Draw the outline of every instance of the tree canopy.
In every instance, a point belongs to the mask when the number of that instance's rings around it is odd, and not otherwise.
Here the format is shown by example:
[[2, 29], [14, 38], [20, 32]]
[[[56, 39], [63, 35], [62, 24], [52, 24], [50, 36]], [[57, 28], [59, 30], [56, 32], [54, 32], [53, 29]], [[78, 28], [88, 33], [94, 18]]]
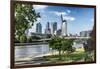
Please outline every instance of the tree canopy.
[[73, 52], [73, 46], [72, 48], [73, 43], [73, 39], [66, 39], [55, 36], [55, 37], [52, 38], [49, 42], [49, 47], [53, 49], [53, 50], [57, 50], [59, 53], [59, 58], [61, 61], [62, 57], [61, 58], [62, 53], [60, 53], [65, 51], [68, 52]]
[[[37, 18], [41, 16], [40, 15], [38, 12], [37, 14], [34, 8], [31, 4], [20, 4], [16, 3], [15, 6], [15, 21], [14, 19], [15, 27], [15, 38], [21, 42], [25, 41], [23, 40], [25, 36], [26, 36], [25, 33], [26, 31], [32, 27], [35, 21], [37, 21]], [[23, 39], [21, 39], [22, 37]]]

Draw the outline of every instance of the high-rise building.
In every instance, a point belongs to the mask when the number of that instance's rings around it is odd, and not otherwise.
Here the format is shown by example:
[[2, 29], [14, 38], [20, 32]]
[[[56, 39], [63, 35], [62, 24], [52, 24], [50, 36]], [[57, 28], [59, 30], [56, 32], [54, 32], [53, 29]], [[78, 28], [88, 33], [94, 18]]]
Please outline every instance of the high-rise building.
[[56, 35], [57, 29], [57, 22], [55, 22], [51, 24], [51, 33], [52, 35]]
[[42, 33], [42, 27], [41, 23], [37, 23], [36, 26], [36, 33]]
[[66, 36], [67, 34], [67, 23], [65, 22], [63, 22], [62, 27], [62, 36]]
[[57, 31], [57, 35], [60, 36], [61, 36], [61, 29], [58, 29]]
[[51, 34], [51, 31], [49, 22], [47, 22], [46, 29], [45, 30], [45, 34]]
[[63, 16], [61, 14], [61, 22], [62, 20], [61, 26], [61, 30], [62, 36], [66, 36], [67, 34], [67, 21], [63, 19]]
[[55, 33], [57, 30], [57, 22], [54, 22], [53, 25], [53, 32]]

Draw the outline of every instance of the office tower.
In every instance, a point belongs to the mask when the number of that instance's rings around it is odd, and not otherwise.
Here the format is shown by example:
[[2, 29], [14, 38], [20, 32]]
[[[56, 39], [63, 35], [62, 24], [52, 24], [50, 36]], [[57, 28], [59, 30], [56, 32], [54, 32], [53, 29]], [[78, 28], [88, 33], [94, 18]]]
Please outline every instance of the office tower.
[[52, 35], [56, 35], [57, 33], [57, 22], [53, 22], [52, 24], [51, 22], [51, 33]]
[[67, 23], [65, 22], [63, 22], [62, 27], [62, 36], [66, 36], [67, 34]]
[[61, 22], [62, 20], [61, 26], [61, 30], [62, 36], [66, 36], [67, 34], [67, 21], [63, 19], [63, 16], [61, 14]]
[[49, 22], [47, 22], [46, 29], [45, 30], [45, 34], [51, 34], [51, 31]]
[[53, 32], [56, 33], [57, 31], [57, 22], [54, 22], [53, 25]]
[[51, 34], [53, 35], [54, 34], [53, 31], [53, 23], [51, 23]]
[[58, 29], [57, 31], [57, 35], [60, 36], [61, 36], [61, 29]]
[[52, 24], [51, 22], [51, 33], [52, 35], [56, 35], [57, 29], [57, 22], [53, 22]]
[[42, 27], [41, 23], [37, 23], [36, 26], [36, 33], [40, 33], [41, 35], [42, 31]]

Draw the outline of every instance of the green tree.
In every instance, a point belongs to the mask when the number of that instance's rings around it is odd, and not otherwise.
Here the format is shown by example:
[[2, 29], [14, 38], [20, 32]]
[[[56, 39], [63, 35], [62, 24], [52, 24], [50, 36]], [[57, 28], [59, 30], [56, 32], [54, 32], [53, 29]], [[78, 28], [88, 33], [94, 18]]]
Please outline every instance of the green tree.
[[63, 39], [62, 43], [62, 47], [63, 53], [65, 51], [67, 53], [73, 52], [74, 50], [73, 46], [72, 48], [73, 43], [73, 39]]
[[73, 52], [73, 46], [72, 48], [73, 40], [74, 39], [68, 39], [60, 38], [56, 36], [52, 38], [49, 42], [49, 47], [53, 49], [53, 50], [57, 50], [59, 53], [59, 60], [62, 60], [62, 56], [64, 53], [64, 52], [68, 53]]
[[56, 36], [52, 38], [49, 42], [49, 47], [53, 49], [53, 50], [57, 50], [59, 53], [59, 60], [61, 60], [62, 59], [61, 52], [62, 49], [61, 48], [62, 44], [61, 43], [62, 39]]
[[20, 36], [20, 41], [21, 43], [26, 42], [27, 39], [25, 34], [24, 34]]
[[[37, 18], [40, 17], [39, 13], [36, 13], [36, 12], [32, 5], [30, 4], [20, 4], [16, 3], [15, 6], [15, 21], [14, 19], [15, 27], [15, 38], [21, 42], [25, 41], [21, 38], [23, 37], [24, 39], [23, 34], [25, 34], [26, 30], [30, 29], [33, 25], [36, 20], [37, 22]], [[25, 36], [25, 38], [26, 38], [26, 37]]]

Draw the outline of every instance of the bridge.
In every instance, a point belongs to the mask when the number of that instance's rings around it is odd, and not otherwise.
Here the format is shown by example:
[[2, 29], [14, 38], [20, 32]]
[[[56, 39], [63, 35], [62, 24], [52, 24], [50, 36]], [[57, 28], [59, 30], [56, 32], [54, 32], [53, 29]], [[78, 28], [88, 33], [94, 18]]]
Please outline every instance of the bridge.
[[[86, 39], [84, 40], [89, 39], [92, 37], [63, 37], [66, 39], [80, 39], [78, 40], [82, 39]], [[35, 40], [32, 41], [48, 41], [52, 39], [50, 38], [46, 38], [45, 39]]]
[[[44, 44], [48, 44], [48, 40], [49, 41], [52, 39], [50, 38], [44, 38], [46, 39], [35, 40], [34, 39], [32, 43], [15, 43], [15, 46], [20, 46], [29, 45], [33, 45]], [[66, 39], [75, 39], [75, 42], [84, 42], [81, 40], [87, 40], [91, 38], [89, 37], [63, 37]]]

